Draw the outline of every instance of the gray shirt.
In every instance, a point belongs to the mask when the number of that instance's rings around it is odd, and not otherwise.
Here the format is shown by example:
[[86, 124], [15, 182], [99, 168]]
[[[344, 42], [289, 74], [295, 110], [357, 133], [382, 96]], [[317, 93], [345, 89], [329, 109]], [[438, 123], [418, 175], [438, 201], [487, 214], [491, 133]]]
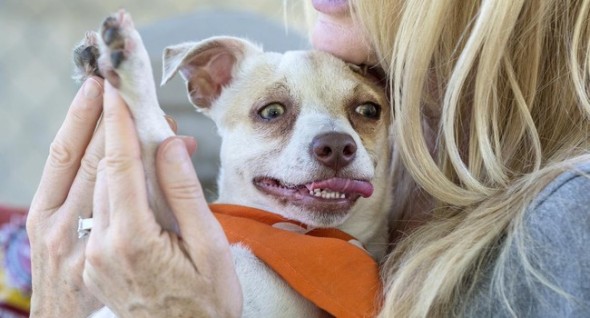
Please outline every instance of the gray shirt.
[[527, 254], [530, 266], [539, 271], [548, 284], [542, 284], [535, 276], [527, 278], [523, 273], [525, 265], [517, 253], [517, 248], [513, 244], [509, 250], [505, 283], [506, 297], [511, 309], [505, 305], [501, 295], [491, 285], [491, 267], [474, 294], [466, 302], [466, 317], [590, 317], [590, 162], [578, 167], [578, 171], [570, 171], [563, 173], [548, 185], [532, 202], [525, 214], [525, 219], [522, 231], [527, 234], [526, 249], [535, 253]]

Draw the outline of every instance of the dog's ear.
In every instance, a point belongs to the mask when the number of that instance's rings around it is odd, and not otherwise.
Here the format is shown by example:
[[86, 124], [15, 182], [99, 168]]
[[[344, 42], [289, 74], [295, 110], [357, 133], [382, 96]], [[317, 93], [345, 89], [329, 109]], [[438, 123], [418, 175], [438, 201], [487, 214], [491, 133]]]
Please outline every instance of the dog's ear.
[[261, 48], [246, 40], [233, 37], [214, 37], [198, 42], [189, 42], [165, 48], [163, 55], [163, 66], [162, 85], [169, 81], [178, 71], [186, 82], [189, 99], [200, 110], [208, 109], [219, 96], [223, 88], [231, 82], [242, 61], [250, 55], [263, 53]]

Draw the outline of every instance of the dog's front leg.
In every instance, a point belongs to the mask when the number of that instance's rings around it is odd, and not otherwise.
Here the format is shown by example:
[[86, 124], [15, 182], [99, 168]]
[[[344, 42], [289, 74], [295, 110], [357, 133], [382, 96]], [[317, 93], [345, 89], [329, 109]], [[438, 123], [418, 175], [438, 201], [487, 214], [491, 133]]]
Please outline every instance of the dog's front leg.
[[176, 221], [168, 205], [158, 184], [155, 168], [155, 155], [159, 144], [165, 139], [174, 134], [165, 118], [157, 100], [156, 89], [149, 57], [139, 34], [135, 28], [129, 14], [122, 10], [104, 21], [99, 33], [88, 33], [84, 42], [75, 52], [75, 60], [81, 72], [87, 76], [93, 73], [102, 76], [112, 84], [118, 91], [127, 104], [134, 119], [137, 132], [141, 147], [147, 187], [149, 204], [155, 214], [156, 219], [165, 230], [177, 231]]

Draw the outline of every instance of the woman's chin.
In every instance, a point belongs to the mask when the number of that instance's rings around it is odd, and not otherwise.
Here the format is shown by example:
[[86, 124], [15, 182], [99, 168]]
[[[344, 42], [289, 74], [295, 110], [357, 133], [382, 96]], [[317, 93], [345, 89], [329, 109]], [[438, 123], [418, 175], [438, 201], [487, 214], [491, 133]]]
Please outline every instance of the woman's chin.
[[372, 65], [374, 61], [373, 55], [370, 47], [360, 31], [359, 27], [354, 25], [351, 21], [348, 23], [326, 19], [320, 15], [315, 24], [311, 36], [311, 43], [315, 49], [328, 52], [350, 63], [357, 64], [367, 64]]

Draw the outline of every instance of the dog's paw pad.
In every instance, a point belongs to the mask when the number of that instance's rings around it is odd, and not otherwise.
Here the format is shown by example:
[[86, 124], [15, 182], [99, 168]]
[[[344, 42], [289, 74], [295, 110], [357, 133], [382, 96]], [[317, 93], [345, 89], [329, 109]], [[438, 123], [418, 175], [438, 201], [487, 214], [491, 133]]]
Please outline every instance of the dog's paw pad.
[[110, 53], [111, 62], [114, 68], [118, 68], [121, 63], [125, 58], [125, 56], [124, 51], [120, 50], [116, 51], [114, 51]]
[[104, 43], [112, 49], [122, 49], [124, 46], [124, 38], [121, 32], [120, 24], [121, 24], [118, 18], [114, 16], [110, 16], [105, 19], [102, 26], [101, 35]]
[[84, 38], [78, 46], [74, 49], [73, 58], [75, 66], [75, 72], [73, 76], [75, 80], [81, 82], [91, 76], [102, 76], [99, 69], [98, 60], [100, 54], [98, 46], [98, 34], [95, 32], [87, 32]]
[[131, 37], [130, 35], [133, 30], [133, 23], [130, 16], [123, 11], [119, 11], [118, 13], [105, 19], [101, 28], [101, 36], [104, 43], [108, 48], [110, 52], [109, 55], [111, 62], [113, 68], [118, 68], [125, 59], [128, 54], [129, 44]]

